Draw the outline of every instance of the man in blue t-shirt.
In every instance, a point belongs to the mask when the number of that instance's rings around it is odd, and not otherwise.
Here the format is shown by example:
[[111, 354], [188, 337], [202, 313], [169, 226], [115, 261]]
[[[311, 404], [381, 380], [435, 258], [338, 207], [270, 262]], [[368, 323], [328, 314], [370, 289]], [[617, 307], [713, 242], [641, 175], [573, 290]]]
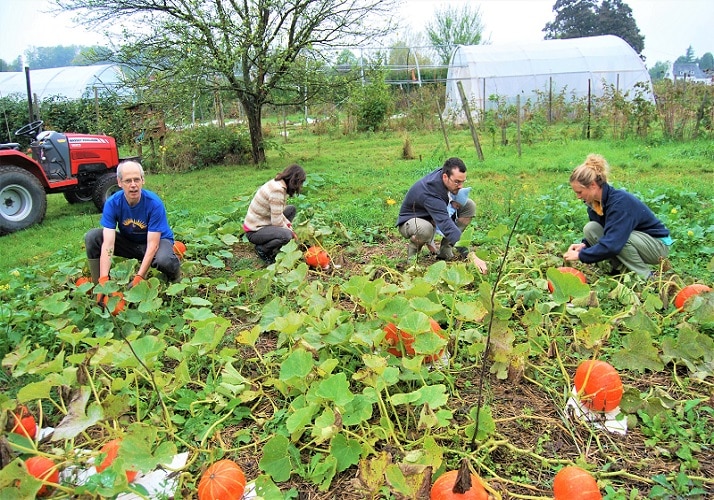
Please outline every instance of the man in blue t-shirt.
[[113, 256], [137, 259], [139, 263], [139, 268], [129, 287], [134, 286], [146, 278], [150, 267], [154, 267], [163, 273], [170, 282], [180, 280], [180, 261], [173, 251], [174, 235], [168, 223], [166, 212], [162, 200], [154, 193], [144, 189], [144, 172], [142, 167], [137, 161], [124, 161], [117, 167], [117, 180], [122, 191], [117, 192], [106, 200], [100, 223], [102, 227], [90, 230], [85, 236], [86, 251], [93, 282], [105, 284], [108, 280]]

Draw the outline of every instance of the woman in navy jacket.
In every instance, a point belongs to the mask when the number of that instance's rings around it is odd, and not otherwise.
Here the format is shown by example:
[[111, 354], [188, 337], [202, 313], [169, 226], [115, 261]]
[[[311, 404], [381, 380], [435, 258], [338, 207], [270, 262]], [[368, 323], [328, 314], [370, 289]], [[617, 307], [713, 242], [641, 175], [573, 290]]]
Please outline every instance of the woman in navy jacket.
[[586, 204], [590, 222], [584, 227], [584, 238], [581, 243], [573, 244], [563, 256], [566, 261], [580, 261], [584, 263], [593, 263], [609, 260], [612, 265], [612, 272], [621, 272], [628, 269], [645, 278], [649, 277], [653, 271], [650, 266], [659, 264], [661, 260], [667, 257], [672, 240], [669, 231], [664, 225], [644, 203], [628, 192], [614, 188], [608, 183], [609, 165], [601, 155], [589, 154], [582, 165], [575, 168], [570, 177], [570, 184], [577, 197]]

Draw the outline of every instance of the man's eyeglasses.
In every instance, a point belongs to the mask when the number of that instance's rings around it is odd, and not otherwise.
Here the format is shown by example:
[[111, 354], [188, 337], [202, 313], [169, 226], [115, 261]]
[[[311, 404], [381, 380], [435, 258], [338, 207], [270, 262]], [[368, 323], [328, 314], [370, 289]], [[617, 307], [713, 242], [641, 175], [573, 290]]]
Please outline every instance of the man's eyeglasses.
[[454, 185], [459, 186], [463, 186], [465, 182], [465, 180], [456, 180], [451, 177], [448, 177], [448, 178]]

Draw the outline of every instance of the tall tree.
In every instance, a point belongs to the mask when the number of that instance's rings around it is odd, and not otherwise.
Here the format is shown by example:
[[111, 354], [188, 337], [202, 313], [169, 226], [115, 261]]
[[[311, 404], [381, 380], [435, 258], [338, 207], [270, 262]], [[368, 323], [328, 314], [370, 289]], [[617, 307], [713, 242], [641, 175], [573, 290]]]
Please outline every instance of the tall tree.
[[552, 10], [556, 13], [555, 21], [546, 23], [544, 30], [546, 39], [556, 39], [573, 38], [591, 36], [595, 33], [597, 24], [597, 5], [596, 0], [556, 0]]
[[457, 45], [477, 45], [483, 41], [484, 26], [479, 8], [473, 8], [468, 4], [459, 9], [451, 6], [435, 11], [435, 20], [426, 25], [427, 36], [438, 55], [444, 65], [448, 65], [452, 53]]
[[75, 45], [67, 46], [58, 45], [49, 47], [33, 47], [25, 51], [26, 61], [26, 65], [33, 69], [41, 69], [62, 67], [72, 65], [73, 60], [79, 55], [83, 48]]
[[654, 82], [662, 80], [666, 77], [668, 72], [671, 65], [668, 61], [657, 61], [654, 66], [649, 69], [649, 74], [652, 81]]
[[4, 61], [6, 60], [0, 59], [0, 72], [17, 72], [22, 71], [22, 62], [20, 57], [16, 57], [15, 61], [9, 62]]
[[699, 59], [699, 66], [702, 71], [708, 71], [714, 69], [714, 56], [711, 52], [707, 52]]
[[546, 39], [572, 38], [612, 34], [619, 37], [626, 41], [637, 53], [641, 54], [644, 48], [644, 38], [641, 34], [633, 17], [631, 8], [621, 0], [603, 0], [600, 5], [596, 0], [556, 0], [552, 10], [557, 13], [555, 20], [546, 24], [544, 30]]
[[[309, 71], [316, 58], [312, 49], [366, 43], [391, 32], [391, 14], [396, 0], [94, 0], [54, 0], [62, 10], [83, 13], [84, 22], [91, 25], [123, 24], [126, 37], [117, 61], [153, 70], [151, 77], [154, 86], [182, 83], [186, 86], [199, 84], [203, 89], [216, 92], [229, 91], [240, 101], [248, 123], [253, 161], [258, 164], [266, 160], [262, 128], [262, 109], [267, 104], [301, 103], [323, 91], [324, 80], [313, 86], [304, 84], [319, 73]], [[295, 90], [297, 85], [304, 85], [300, 92]]]
[[640, 55], [644, 48], [644, 36], [642, 36], [633, 17], [631, 8], [620, 0], [604, 0], [597, 11], [597, 34], [602, 35], [610, 34], [618, 36], [624, 40]]

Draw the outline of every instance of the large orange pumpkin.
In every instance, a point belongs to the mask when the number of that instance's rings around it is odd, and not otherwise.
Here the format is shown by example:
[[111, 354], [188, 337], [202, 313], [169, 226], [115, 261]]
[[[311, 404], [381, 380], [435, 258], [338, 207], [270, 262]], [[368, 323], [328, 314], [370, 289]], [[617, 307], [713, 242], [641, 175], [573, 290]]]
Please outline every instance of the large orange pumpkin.
[[176, 240], [178, 241], [175, 241], [173, 246], [173, 250], [175, 254], [178, 258], [179, 260], [183, 259], [184, 255], [186, 251], [186, 247], [184, 243], [180, 241]]
[[585, 470], [575, 466], [567, 466], [560, 470], [555, 477], [553, 483], [554, 500], [601, 500], [602, 497], [595, 479]]
[[[120, 312], [124, 310], [125, 306], [125, 301], [123, 298], [123, 293], [118, 291], [111, 293], [111, 296], [118, 297], [119, 299], [114, 308], [114, 310], [110, 313], [115, 316], [119, 314]], [[105, 307], [108, 307], [110, 298], [109, 296], [105, 295], [103, 299], [103, 303]]]
[[703, 292], [708, 292], [712, 290], [709, 286], [701, 284], [691, 284], [682, 288], [676, 295], [674, 300], [674, 304], [677, 309], [682, 309], [687, 300], [691, 297], [699, 294]]
[[574, 384], [578, 395], [584, 406], [593, 411], [610, 411], [619, 406], [623, 393], [623, 386], [619, 374], [609, 363], [599, 360], [586, 360], [580, 364], [575, 373]]
[[241, 498], [245, 489], [246, 481], [244, 473], [240, 466], [231, 460], [223, 459], [214, 463], [203, 473], [198, 486], [198, 500], [232, 500]]
[[15, 413], [12, 414], [13, 424], [14, 422], [11, 432], [33, 439], [35, 438], [36, 434], [37, 426], [35, 418], [29, 411], [26, 406], [20, 406]]
[[329, 268], [330, 258], [326, 251], [318, 246], [312, 246], [305, 252], [304, 257], [306, 262], [309, 267], [326, 269]]
[[75, 285], [78, 288], [82, 285], [91, 281], [90, 278], [89, 278], [85, 276], [81, 276], [76, 280]]
[[[415, 355], [413, 344], [415, 340], [414, 336], [397, 328], [394, 323], [389, 323], [384, 327], [385, 339], [390, 346], [388, 352], [400, 358], [404, 354], [411, 356]], [[440, 325], [434, 320], [430, 318], [431, 331], [444, 338]], [[424, 360], [429, 363], [441, 358], [443, 350], [439, 354], [425, 356]]]
[[[57, 484], [59, 481], [59, 471], [54, 461], [48, 458], [39, 456], [33, 456], [25, 461], [25, 465], [29, 473], [36, 478], [44, 481]], [[43, 485], [37, 492], [37, 496], [42, 497], [50, 494], [50, 489], [47, 485]]]
[[475, 474], [471, 473], [471, 488], [462, 494], [452, 492], [459, 472], [458, 470], [451, 470], [441, 475], [434, 483], [431, 489], [430, 496], [430, 500], [488, 500], [489, 496], [480, 478]]
[[[111, 465], [116, 458], [118, 454], [122, 439], [118, 438], [107, 442], [101, 449], [101, 453], [105, 454], [105, 458], [100, 464], [96, 466], [96, 470], [100, 473]], [[138, 473], [137, 471], [127, 470], [126, 472], [126, 476], [129, 483], [134, 481]]]
[[[571, 267], [564, 266], [556, 269], [563, 273], [567, 273], [572, 274], [580, 279], [581, 283], [587, 283], [586, 276], [579, 270], [575, 268]], [[554, 289], [552, 282], [548, 279], [548, 288], [551, 293], [553, 293]]]

